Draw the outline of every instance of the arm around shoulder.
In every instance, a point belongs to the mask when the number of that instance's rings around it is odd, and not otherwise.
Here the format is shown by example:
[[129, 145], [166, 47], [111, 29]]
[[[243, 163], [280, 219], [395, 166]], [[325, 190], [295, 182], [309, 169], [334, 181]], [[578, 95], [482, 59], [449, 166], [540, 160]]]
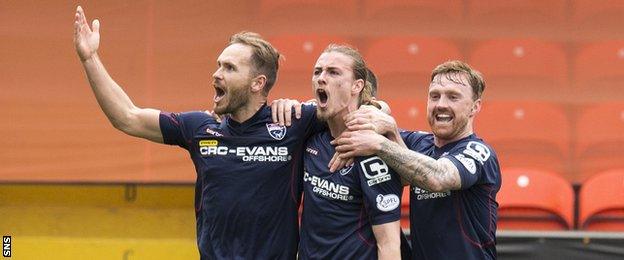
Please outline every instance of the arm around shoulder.
[[461, 179], [458, 168], [448, 159], [442, 158], [437, 160], [430, 157], [410, 150], [394, 142], [388, 140], [382, 143], [381, 148], [377, 153], [385, 162], [411, 184], [433, 192], [438, 192], [461, 189]]

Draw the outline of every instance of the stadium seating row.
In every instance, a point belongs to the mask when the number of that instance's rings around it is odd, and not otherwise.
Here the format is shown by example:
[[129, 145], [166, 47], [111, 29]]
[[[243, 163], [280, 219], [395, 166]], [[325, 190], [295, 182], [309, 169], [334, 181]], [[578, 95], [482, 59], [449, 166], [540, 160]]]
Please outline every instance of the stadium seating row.
[[[408, 21], [417, 14], [434, 14], [438, 20], [449, 20], [457, 22], [496, 22], [501, 23], [521, 21], [546, 21], [557, 22], [568, 21], [578, 25], [589, 23], [605, 23], [613, 19], [617, 19], [624, 9], [624, 5], [621, 1], [561, 0], [529, 1], [517, 0], [499, 1], [495, 0], [461, 1], [402, 0], [388, 0], [384, 1], [368, 0], [345, 0], [338, 3], [330, 0], [263, 0], [260, 4], [260, 16], [267, 18], [286, 15], [300, 16], [310, 10], [314, 10], [318, 13], [340, 13], [346, 18], [362, 17], [370, 19], [379, 19], [396, 18], [397, 14], [403, 19]], [[412, 13], [411, 17], [406, 14]]]
[[427, 87], [431, 70], [441, 62], [452, 59], [466, 60], [485, 75], [488, 87], [487, 96], [496, 99], [567, 100], [589, 101], [623, 97], [620, 83], [624, 78], [624, 41], [612, 40], [583, 44], [571, 55], [562, 44], [534, 39], [494, 39], [476, 43], [466, 55], [457, 44], [444, 39], [413, 36], [389, 36], [376, 38], [357, 45], [353, 39], [332, 35], [284, 35], [269, 39], [287, 58], [282, 63], [281, 76], [276, 90], [280, 95], [301, 96], [308, 96], [308, 89], [301, 90], [301, 86], [310, 86], [309, 82], [311, 67], [322, 50], [330, 43], [344, 43], [354, 45], [361, 49], [368, 64], [377, 74], [381, 85], [379, 93], [380, 97], [389, 98], [417, 94]]
[[[517, 168], [502, 168], [503, 182], [497, 198], [499, 204], [498, 225], [498, 230], [569, 230], [577, 228], [581, 230], [596, 231], [624, 231], [624, 169], [610, 170], [594, 176], [583, 183], [577, 197], [570, 183], [555, 173], [541, 170]], [[402, 210], [402, 228], [409, 228], [409, 189], [405, 188], [403, 197]], [[578, 215], [578, 221], [574, 221], [576, 211]]]
[[[620, 156], [624, 151], [624, 102], [602, 103], [572, 108], [566, 108], [554, 103], [530, 101], [486, 101], [476, 118], [475, 132], [493, 146], [499, 156], [499, 160], [504, 167], [531, 167], [560, 173], [569, 181], [579, 183], [588, 177], [598, 172], [617, 167], [624, 167]], [[411, 99], [391, 99], [387, 100], [392, 110], [391, 112], [400, 127], [410, 130], [427, 130], [425, 96], [422, 92], [422, 102]]]

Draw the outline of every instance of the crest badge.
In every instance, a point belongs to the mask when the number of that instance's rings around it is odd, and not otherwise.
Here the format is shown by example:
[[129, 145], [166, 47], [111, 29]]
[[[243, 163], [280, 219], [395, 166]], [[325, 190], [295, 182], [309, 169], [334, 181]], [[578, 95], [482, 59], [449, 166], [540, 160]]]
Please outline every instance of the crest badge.
[[281, 140], [285, 137], [287, 130], [288, 129], [284, 126], [280, 126], [279, 124], [275, 123], [268, 123], [266, 124], [268, 132], [270, 136], [277, 140]]

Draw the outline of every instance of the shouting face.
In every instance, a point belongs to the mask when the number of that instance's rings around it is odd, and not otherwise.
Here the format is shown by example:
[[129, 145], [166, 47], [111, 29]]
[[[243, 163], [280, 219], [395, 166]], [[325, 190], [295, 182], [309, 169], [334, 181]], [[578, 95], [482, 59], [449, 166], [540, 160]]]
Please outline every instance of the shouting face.
[[215, 88], [214, 105], [214, 111], [218, 114], [230, 114], [240, 109], [248, 104], [251, 96], [252, 68], [251, 59], [252, 51], [250, 47], [242, 44], [232, 44], [225, 48], [217, 60], [218, 67], [213, 76], [213, 87]]
[[317, 115], [320, 120], [326, 121], [337, 116], [342, 116], [349, 112], [349, 105], [355, 101], [357, 107], [357, 100], [362, 83], [361, 80], [355, 80], [354, 74], [352, 69], [353, 61], [351, 57], [339, 52], [325, 52], [320, 55], [315, 65], [312, 80], [313, 89], [317, 102]]

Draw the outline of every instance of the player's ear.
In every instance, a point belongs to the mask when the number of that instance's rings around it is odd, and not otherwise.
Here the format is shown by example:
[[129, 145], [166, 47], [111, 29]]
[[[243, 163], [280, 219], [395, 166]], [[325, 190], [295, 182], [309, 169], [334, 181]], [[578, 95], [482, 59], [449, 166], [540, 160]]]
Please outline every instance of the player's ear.
[[352, 94], [359, 95], [360, 91], [361, 92], [365, 85], [364, 82], [364, 80], [360, 79], [356, 79], [358, 80], [355, 80], [353, 85], [352, 86]]
[[261, 74], [252, 79], [251, 90], [253, 92], [261, 92], [266, 86], [267, 78], [265, 75]]
[[472, 105], [471, 110], [470, 116], [473, 117], [480, 111], [481, 107], [481, 99], [478, 99], [474, 101]]

